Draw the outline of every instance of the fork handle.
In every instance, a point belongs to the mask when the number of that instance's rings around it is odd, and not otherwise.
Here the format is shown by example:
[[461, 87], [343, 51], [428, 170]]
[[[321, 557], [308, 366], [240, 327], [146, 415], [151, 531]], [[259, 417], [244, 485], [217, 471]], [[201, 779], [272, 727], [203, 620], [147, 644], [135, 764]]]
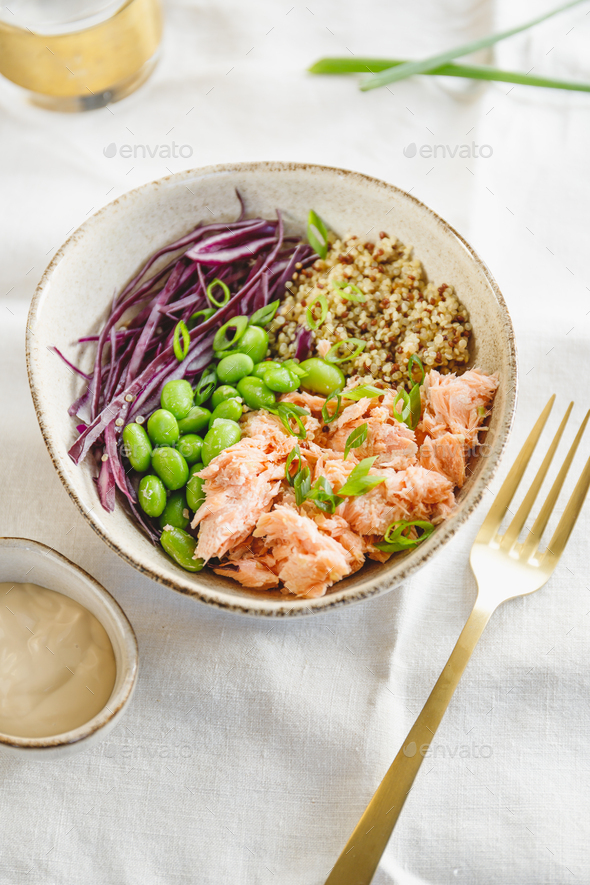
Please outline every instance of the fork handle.
[[477, 643], [495, 608], [482, 602], [478, 599], [440, 676], [411, 730], [356, 827], [327, 879], [324, 885], [369, 885], [373, 877], [410, 790], [432, 740]]

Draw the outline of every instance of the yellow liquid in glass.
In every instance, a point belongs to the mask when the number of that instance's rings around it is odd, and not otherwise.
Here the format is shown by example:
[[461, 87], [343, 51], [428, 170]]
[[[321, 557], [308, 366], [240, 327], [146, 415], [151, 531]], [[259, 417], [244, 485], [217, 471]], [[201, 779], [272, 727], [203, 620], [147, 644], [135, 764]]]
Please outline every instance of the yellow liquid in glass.
[[103, 106], [130, 93], [148, 77], [154, 67], [162, 30], [162, 24], [159, 0], [127, 0], [112, 16], [89, 27], [62, 33], [41, 34], [0, 20], [0, 73], [13, 82], [33, 93], [33, 100], [45, 106], [60, 110], [80, 110]]

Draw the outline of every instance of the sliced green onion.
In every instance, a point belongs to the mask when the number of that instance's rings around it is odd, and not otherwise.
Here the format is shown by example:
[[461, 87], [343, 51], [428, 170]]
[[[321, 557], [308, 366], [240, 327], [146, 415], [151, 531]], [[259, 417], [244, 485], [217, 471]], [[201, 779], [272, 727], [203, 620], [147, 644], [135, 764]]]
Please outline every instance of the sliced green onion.
[[282, 365], [294, 374], [301, 378], [306, 377], [309, 373], [300, 366], [294, 359], [290, 359], [283, 362]]
[[[411, 419], [411, 411], [410, 398], [406, 391], [402, 388], [398, 392], [393, 404], [393, 416], [399, 421], [408, 424], [408, 419]], [[397, 405], [401, 399], [402, 405], [402, 410], [397, 409]]]
[[[226, 305], [230, 298], [230, 291], [228, 287], [224, 282], [217, 278], [216, 278], [207, 286], [206, 293], [208, 299], [216, 308], [220, 308]], [[223, 301], [217, 301], [213, 295], [213, 289], [217, 286], [221, 287], [223, 294]]]
[[[520, 72], [508, 71], [482, 65], [467, 65], [450, 62], [424, 72], [427, 76], [447, 76], [477, 80], [505, 82], [523, 85], [575, 91], [590, 92], [590, 84], [531, 75]], [[322, 58], [308, 69], [311, 74], [332, 74], [375, 73], [407, 63], [407, 60], [391, 59], [365, 58], [358, 56], [354, 58], [328, 57]]]
[[202, 322], [205, 322], [212, 316], [216, 313], [216, 308], [205, 308], [191, 315], [189, 319], [190, 328], [194, 328], [195, 326], [199, 324], [199, 318], [203, 316]]
[[452, 61], [457, 58], [468, 55], [493, 45], [511, 36], [521, 32], [543, 21], [560, 12], [579, 4], [582, 0], [570, 0], [570, 2], [555, 8], [522, 24], [507, 30], [486, 36], [421, 60], [409, 62], [387, 69], [372, 77], [360, 87], [365, 91], [419, 74], [430, 72], [435, 68]]
[[310, 210], [308, 218], [307, 230], [308, 242], [320, 258], [325, 259], [328, 251], [328, 233], [325, 225], [323, 221], [314, 210]]
[[420, 386], [422, 385], [425, 379], [425, 369], [421, 360], [418, 355], [414, 352], [409, 359], [407, 369], [410, 380], [412, 377], [412, 371], [414, 364], [418, 365], [421, 372], [421, 380], [416, 383]]
[[369, 471], [377, 457], [375, 456], [362, 460], [351, 472], [346, 482], [339, 490], [338, 495], [343, 497], [350, 496], [358, 496], [364, 494], [381, 483], [385, 481], [385, 477], [379, 476], [369, 476]]
[[[383, 541], [375, 544], [377, 548], [385, 552], [392, 553], [414, 548], [431, 535], [435, 528], [433, 524], [429, 522], [421, 520], [412, 520], [408, 521], [402, 520], [391, 524], [385, 532]], [[406, 533], [413, 527], [421, 529], [422, 534], [416, 538], [409, 538]]]
[[[173, 347], [174, 353], [178, 361], [181, 362], [186, 358], [190, 345], [190, 334], [184, 321], [180, 321], [175, 328], [173, 338]], [[182, 343], [180, 341], [182, 335]]]
[[332, 486], [326, 477], [321, 476], [314, 485], [307, 495], [307, 499], [313, 501], [316, 506], [324, 512], [334, 514], [336, 507], [343, 501], [339, 496], [334, 494]]
[[[303, 468], [303, 463], [300, 450], [297, 444], [292, 450], [288, 456], [285, 468], [285, 477], [290, 486], [293, 486], [296, 478]], [[297, 469], [295, 474], [291, 474], [291, 466], [295, 460], [297, 458]]]
[[[311, 330], [315, 330], [324, 323], [328, 312], [328, 304], [324, 294], [320, 293], [310, 302], [308, 302], [306, 314], [308, 328]], [[316, 303], [320, 303], [321, 311], [319, 319], [314, 316], [313, 309]]]
[[350, 450], [358, 448], [366, 441], [368, 433], [368, 424], [365, 422], [351, 432], [346, 441], [344, 453], [344, 460], [346, 460]]
[[419, 384], [415, 384], [410, 391], [409, 398], [409, 403], [410, 413], [408, 425], [412, 430], [415, 430], [420, 421], [421, 415], [421, 405], [420, 386]]
[[486, 414], [487, 414], [486, 410], [484, 406], [479, 406], [477, 409], [477, 413], [478, 417], [483, 418], [485, 418]]
[[[303, 409], [290, 403], [279, 403], [276, 410], [278, 415], [283, 425], [289, 434], [294, 436], [301, 440], [306, 440], [306, 429], [301, 419], [301, 415], [309, 415], [310, 413]], [[298, 432], [293, 429], [291, 421], [295, 421]]]
[[249, 322], [250, 325], [255, 325], [264, 326], [269, 324], [274, 318], [280, 303], [280, 298], [258, 310], [250, 317]]
[[[321, 413], [324, 424], [330, 424], [339, 417], [341, 406], [341, 393], [337, 390], [328, 396], [323, 404]], [[336, 397], [337, 403], [336, 408], [332, 414], [328, 413], [327, 407], [328, 403]]]
[[342, 392], [342, 398], [350, 400], [357, 401], [363, 398], [373, 398], [383, 395], [385, 391], [377, 388], [371, 385], [361, 385]]
[[[238, 316], [229, 320], [221, 327], [216, 332], [213, 342], [213, 349], [217, 352], [221, 352], [226, 350], [236, 344], [243, 334], [248, 325], [248, 318], [245, 316]], [[227, 329], [235, 329], [233, 337], [228, 339], [226, 333]]]
[[[366, 346], [367, 342], [356, 338], [348, 338], [340, 341], [333, 345], [324, 357], [325, 361], [335, 364], [338, 364], [355, 359], [362, 353]], [[348, 352], [342, 357], [338, 357], [339, 350], [344, 347], [348, 348]], [[354, 349], [350, 349], [350, 345], [355, 345]]]
[[[349, 281], [343, 280], [332, 280], [333, 286], [340, 290], [341, 297], [347, 300], [359, 303], [362, 303], [366, 301], [366, 297], [357, 285]], [[347, 292], [348, 288], [352, 291]]]
[[311, 477], [309, 467], [305, 467], [296, 476], [293, 485], [295, 493], [295, 497], [297, 506], [301, 506], [311, 490]]
[[216, 387], [217, 381], [216, 369], [214, 364], [211, 364], [203, 370], [203, 372], [195, 389], [194, 398], [194, 405], [202, 405], [210, 396]]

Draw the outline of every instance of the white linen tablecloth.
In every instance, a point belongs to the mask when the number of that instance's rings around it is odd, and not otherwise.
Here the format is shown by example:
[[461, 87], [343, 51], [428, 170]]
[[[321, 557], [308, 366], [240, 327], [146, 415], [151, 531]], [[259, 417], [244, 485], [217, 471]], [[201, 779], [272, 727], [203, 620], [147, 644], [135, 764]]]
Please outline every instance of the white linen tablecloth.
[[[390, 180], [424, 200], [470, 239], [497, 278], [515, 322], [522, 374], [514, 433], [493, 493], [551, 391], [558, 394], [557, 414], [575, 396], [572, 426], [589, 406], [590, 276], [588, 268], [590, 97], [498, 84], [465, 92], [424, 78], [361, 95], [353, 78], [311, 78], [304, 68], [323, 54], [416, 57], [533, 16], [539, 8], [532, 0], [452, 3], [312, 0], [309, 6], [287, 3], [173, 0], [167, 4], [162, 60], [150, 83], [126, 101], [86, 115], [56, 115], [27, 106], [10, 83], [0, 83], [1, 289], [1, 459], [0, 533], [35, 538], [53, 546], [95, 575], [120, 601], [138, 633], [141, 661], [138, 689], [126, 718], [102, 744], [64, 762], [0, 760], [0, 882], [49, 884], [321, 885], [426, 698], [464, 623], [475, 594], [467, 553], [486, 509], [485, 504], [439, 557], [404, 586], [378, 599], [320, 616], [288, 620], [252, 620], [207, 608], [150, 582], [108, 550], [73, 506], [52, 467], [37, 426], [26, 379], [24, 345], [25, 318], [34, 287], [56, 247], [92, 212], [127, 189], [182, 168], [235, 160], [286, 159], [346, 166]], [[509, 603], [493, 617], [450, 707], [374, 880], [379, 885], [420, 883], [481, 885], [589, 883], [590, 822], [588, 736], [590, 589], [588, 570], [589, 505], [550, 584], [537, 595]], [[590, 5], [584, 4], [497, 48], [496, 61], [508, 67], [580, 79], [589, 76]], [[127, 159], [102, 154], [108, 144], [171, 144], [191, 147], [191, 159]], [[402, 148], [410, 144], [488, 145], [487, 157], [405, 157]]]

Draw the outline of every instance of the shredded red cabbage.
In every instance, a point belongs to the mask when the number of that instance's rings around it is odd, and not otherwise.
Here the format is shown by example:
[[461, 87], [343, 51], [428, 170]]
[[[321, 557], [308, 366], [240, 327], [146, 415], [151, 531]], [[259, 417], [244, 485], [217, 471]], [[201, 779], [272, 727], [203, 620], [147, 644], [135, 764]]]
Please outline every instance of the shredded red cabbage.
[[[281, 212], [273, 222], [262, 218], [245, 219], [243, 202], [238, 194], [242, 210], [237, 221], [199, 226], [187, 235], [157, 251], [113, 300], [110, 312], [100, 333], [78, 339], [85, 346], [96, 345], [93, 373], [87, 376], [54, 348], [69, 368], [89, 382], [68, 413], [77, 420], [78, 437], [68, 452], [76, 465], [92, 451], [100, 468], [96, 483], [102, 506], [109, 512], [114, 511], [116, 488], [121, 491], [133, 516], [152, 540], [157, 541], [158, 533], [137, 507], [137, 493], [130, 480], [122, 454], [121, 435], [124, 425], [141, 416], [145, 418], [158, 406], [163, 385], [170, 380], [186, 378], [192, 384], [211, 361], [214, 334], [221, 325], [236, 315], [250, 314], [285, 294], [285, 284], [291, 277], [297, 262], [307, 266], [317, 257], [310, 246], [291, 236], [285, 237]], [[217, 277], [230, 288], [231, 298], [214, 315], [190, 330], [190, 343], [186, 357], [179, 363], [173, 348], [174, 330], [180, 319], [189, 324], [193, 313], [210, 306], [206, 293], [207, 286]], [[174, 257], [148, 277], [148, 271], [170, 252]], [[310, 343], [300, 339], [301, 351]]]

